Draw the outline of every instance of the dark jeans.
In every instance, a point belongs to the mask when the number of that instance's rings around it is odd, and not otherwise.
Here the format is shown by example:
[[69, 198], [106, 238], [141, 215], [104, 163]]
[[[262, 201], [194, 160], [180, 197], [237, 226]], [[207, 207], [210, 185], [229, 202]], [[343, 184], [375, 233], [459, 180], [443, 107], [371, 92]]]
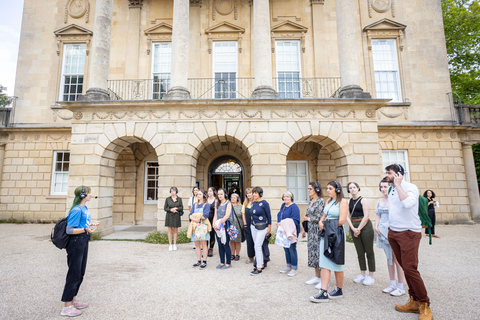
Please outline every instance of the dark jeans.
[[61, 301], [64, 302], [70, 302], [77, 294], [84, 277], [87, 262], [88, 250], [88, 244], [91, 236], [84, 233], [83, 234], [73, 235], [70, 238], [68, 245], [66, 249], [67, 253], [67, 258], [68, 270], [64, 289]]
[[213, 217], [210, 219], [209, 217], [210, 224], [211, 222], [212, 229], [210, 233], [210, 237], [209, 246], [210, 249], [213, 249], [215, 244], [216, 232], [214, 228], [213, 227]]
[[414, 232], [409, 230], [400, 232], [397, 232], [389, 229], [388, 234], [388, 238], [394, 254], [404, 272], [409, 289], [409, 295], [412, 296], [414, 300], [421, 302], [429, 302], [429, 298], [424, 283], [418, 270], [417, 271], [418, 263], [418, 252], [420, 241], [422, 236], [422, 232]]
[[[428, 212], [428, 216], [430, 217], [432, 224], [431, 230], [431, 234], [434, 235], [435, 233], [435, 225], [436, 219], [435, 210], [434, 208], [430, 209], [429, 207]], [[425, 228], [425, 234], [428, 234], [428, 228]]]
[[286, 259], [287, 267], [290, 267], [295, 270], [298, 268], [298, 260], [297, 251], [296, 247], [297, 243], [292, 243], [289, 248], [284, 248]]
[[248, 259], [249, 258], [251, 259], [255, 257], [254, 243], [249, 225], [248, 226], [244, 228], [246, 240], [247, 250]]
[[[366, 256], [368, 263], [368, 268], [369, 272], [375, 272], [376, 270], [374, 248], [373, 249], [374, 239], [374, 234], [375, 234], [371, 220], [370, 219], [361, 231], [359, 236], [355, 237], [352, 231], [350, 229], [350, 234], [352, 237], [355, 247], [360, 268], [361, 271], [366, 271], [367, 269]], [[357, 229], [361, 222], [352, 222], [353, 226]]]
[[225, 244], [222, 244], [221, 240], [217, 235], [217, 240], [221, 264], [225, 264], [225, 255], [226, 257], [226, 264], [231, 264], [231, 250], [229, 242], [230, 242], [228, 234], [226, 234], [226, 239], [227, 239]]

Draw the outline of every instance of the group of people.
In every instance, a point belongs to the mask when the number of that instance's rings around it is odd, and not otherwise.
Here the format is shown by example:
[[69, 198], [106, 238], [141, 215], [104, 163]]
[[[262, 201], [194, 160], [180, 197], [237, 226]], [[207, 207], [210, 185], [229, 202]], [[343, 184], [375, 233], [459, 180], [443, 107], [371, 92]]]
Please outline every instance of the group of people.
[[[357, 182], [349, 182], [347, 188], [352, 197], [348, 201], [344, 196], [340, 182], [330, 180], [326, 189], [328, 200], [324, 201], [321, 185], [316, 181], [309, 183], [307, 190], [310, 197], [303, 223], [300, 223], [300, 210], [294, 202], [294, 195], [289, 191], [284, 192], [282, 197], [283, 203], [277, 215], [277, 229], [281, 229], [288, 239], [288, 245], [284, 246], [286, 265], [280, 272], [292, 277], [298, 273], [298, 258], [296, 246], [299, 235], [307, 236], [308, 252], [308, 266], [314, 269], [314, 276], [306, 282], [320, 290], [309, 299], [313, 302], [327, 302], [332, 299], [343, 298], [345, 240], [344, 223], [348, 225], [357, 253], [360, 273], [353, 281], [368, 286], [374, 284], [375, 258], [373, 247], [375, 234], [377, 247], [384, 249], [387, 256], [390, 285], [382, 291], [394, 296], [405, 295], [404, 280], [408, 283], [409, 303], [395, 306], [396, 311], [419, 313], [421, 319], [432, 319], [427, 292], [418, 269], [418, 250], [421, 237], [422, 226], [418, 214], [418, 204], [419, 192], [417, 187], [403, 179], [404, 169], [399, 165], [395, 164], [386, 167], [385, 177], [378, 185], [383, 197], [377, 201], [375, 209], [376, 216], [375, 225], [370, 221], [368, 201], [359, 195], [361, 188]], [[220, 260], [217, 269], [227, 269], [232, 267], [231, 260], [240, 260], [241, 242], [246, 241], [248, 256], [245, 263], [253, 263], [252, 277], [261, 274], [270, 260], [268, 245], [272, 222], [270, 205], [263, 197], [262, 187], [247, 188], [244, 203], [240, 204], [238, 193], [232, 193], [229, 200], [227, 190], [210, 187], [207, 191], [194, 186], [189, 203], [189, 222], [188, 235], [195, 244], [197, 262], [192, 266], [204, 269], [207, 265], [207, 257], [213, 256], [213, 249], [216, 241]], [[62, 300], [66, 303], [60, 314], [71, 316], [81, 314], [80, 309], [89, 305], [77, 301], [76, 297], [85, 272], [92, 223], [86, 204], [91, 197], [90, 188], [83, 186], [74, 190], [76, 198], [69, 214], [67, 231], [72, 237], [67, 248], [67, 260], [69, 268]], [[170, 189], [171, 196], [165, 200], [165, 224], [168, 229], [169, 251], [177, 250], [176, 243], [184, 207], [176, 186]], [[435, 194], [428, 189], [425, 193], [429, 201], [429, 213], [434, 223]], [[332, 270], [335, 274], [335, 287], [329, 291], [329, 284]]]

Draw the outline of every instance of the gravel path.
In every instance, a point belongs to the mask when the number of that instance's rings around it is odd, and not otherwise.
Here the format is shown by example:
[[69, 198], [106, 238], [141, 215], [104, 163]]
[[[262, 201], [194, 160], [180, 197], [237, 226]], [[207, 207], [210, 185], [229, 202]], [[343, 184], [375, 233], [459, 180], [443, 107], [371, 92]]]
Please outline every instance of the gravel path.
[[[217, 247], [205, 270], [190, 267], [196, 260], [192, 244], [178, 245], [178, 251], [168, 252], [168, 246], [124, 241], [96, 241], [90, 243], [87, 271], [84, 282], [79, 293], [79, 300], [89, 302], [89, 306], [80, 317], [86, 319], [217, 319], [225, 318], [244, 319], [262, 318], [267, 319], [419, 319], [417, 314], [400, 314], [394, 310], [394, 305], [406, 302], [406, 296], [398, 298], [383, 294], [381, 290], [389, 285], [385, 254], [376, 248], [377, 271], [375, 275], [376, 283], [370, 287], [355, 284], [352, 280], [359, 272], [353, 243], [347, 243], [345, 271], [344, 299], [318, 304], [311, 303], [308, 298], [318, 291], [304, 283], [313, 275], [313, 270], [307, 267], [307, 246], [305, 242], [299, 243], [299, 274], [292, 278], [277, 272], [284, 267], [284, 249], [271, 244], [271, 262], [261, 275], [255, 277], [249, 276], [252, 266], [244, 263], [246, 251], [243, 246], [241, 260], [233, 263], [233, 268], [226, 270], [214, 269], [219, 262]], [[48, 240], [53, 225], [22, 225], [0, 224], [0, 319], [60, 319], [59, 313], [62, 305], [60, 300], [67, 269], [65, 250], [58, 250]], [[480, 319], [480, 288], [476, 276], [480, 263], [480, 225], [441, 226], [435, 228], [441, 239], [435, 239], [431, 247], [425, 237], [420, 246], [420, 270], [432, 302], [432, 309], [435, 319]], [[335, 281], [332, 276], [331, 288]]]

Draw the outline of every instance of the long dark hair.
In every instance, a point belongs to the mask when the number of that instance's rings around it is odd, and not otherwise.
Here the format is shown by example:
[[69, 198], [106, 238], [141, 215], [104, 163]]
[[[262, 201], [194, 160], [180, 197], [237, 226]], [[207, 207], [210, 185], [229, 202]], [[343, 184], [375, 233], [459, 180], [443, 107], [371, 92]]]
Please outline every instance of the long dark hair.
[[207, 202], [207, 198], [206, 196], [207, 194], [205, 190], [203, 189], [198, 188], [200, 189], [198, 190], [200, 193], [201, 191], [204, 196], [202, 198], [202, 204], [205, 204]]
[[227, 201], [228, 201], [228, 197], [227, 192], [224, 188], [219, 188], [217, 191], [217, 200], [218, 200], [216, 204], [216, 208], [218, 209], [218, 206], [219, 208], [221, 202], [218, 198], [218, 193], [219, 191], [223, 191], [224, 195], [224, 199]]
[[[335, 189], [339, 188], [340, 189], [340, 193], [336, 193], [337, 196], [334, 205], [339, 203], [344, 197], [343, 191], [341, 186], [339, 182], [335, 181], [331, 181], [326, 185], [329, 185], [333, 187]], [[330, 198], [327, 202], [328, 203], [330, 203], [333, 199], [334, 198]]]
[[[322, 194], [322, 189], [320, 185], [317, 181], [314, 181], [309, 183], [309, 186], [313, 187], [314, 190], [319, 198], [322, 197], [323, 193]], [[321, 192], [317, 192], [315, 189], [317, 188], [317, 186], [320, 191]]]

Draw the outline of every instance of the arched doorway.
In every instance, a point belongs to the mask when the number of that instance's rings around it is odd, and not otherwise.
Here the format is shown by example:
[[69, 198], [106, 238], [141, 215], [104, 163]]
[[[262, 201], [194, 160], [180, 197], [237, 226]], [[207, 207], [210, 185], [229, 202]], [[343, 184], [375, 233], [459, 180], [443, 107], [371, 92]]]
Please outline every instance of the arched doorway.
[[218, 190], [219, 188], [223, 188], [227, 190], [229, 196], [233, 193], [237, 193], [240, 195], [240, 199], [243, 199], [244, 181], [244, 169], [240, 161], [234, 157], [230, 156], [221, 156], [213, 161], [209, 166], [208, 177], [209, 182], [208, 185], [214, 187]]

